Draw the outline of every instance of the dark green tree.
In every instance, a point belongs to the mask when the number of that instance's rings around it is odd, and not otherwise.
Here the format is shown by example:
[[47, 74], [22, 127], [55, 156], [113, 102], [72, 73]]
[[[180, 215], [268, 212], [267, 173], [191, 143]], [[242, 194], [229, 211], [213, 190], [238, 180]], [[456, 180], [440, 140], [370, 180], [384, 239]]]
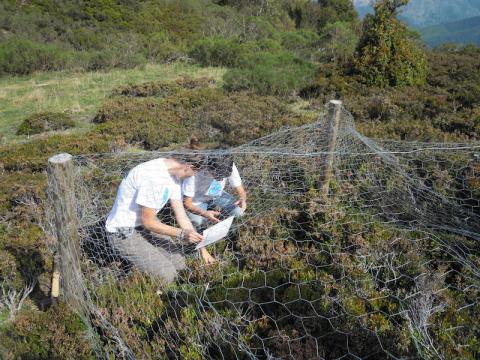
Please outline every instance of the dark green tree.
[[426, 55], [414, 38], [406, 25], [398, 20], [396, 16], [400, 7], [408, 4], [409, 0], [379, 0], [374, 6], [375, 13], [366, 17], [364, 21], [362, 34], [353, 63], [354, 70], [361, 75], [366, 84], [376, 86], [397, 86], [421, 84], [425, 82], [427, 70], [426, 65]]
[[328, 23], [343, 22], [355, 23], [358, 19], [358, 15], [351, 0], [319, 0], [315, 1], [307, 0], [295, 0], [287, 2], [287, 9], [290, 16], [294, 21], [297, 28], [303, 28], [308, 27], [316, 29], [319, 33]]
[[322, 28], [329, 23], [342, 22], [349, 22], [353, 23], [358, 19], [358, 15], [355, 9], [351, 0], [318, 0], [318, 4], [321, 10], [320, 16], [317, 20], [317, 25], [320, 30]]

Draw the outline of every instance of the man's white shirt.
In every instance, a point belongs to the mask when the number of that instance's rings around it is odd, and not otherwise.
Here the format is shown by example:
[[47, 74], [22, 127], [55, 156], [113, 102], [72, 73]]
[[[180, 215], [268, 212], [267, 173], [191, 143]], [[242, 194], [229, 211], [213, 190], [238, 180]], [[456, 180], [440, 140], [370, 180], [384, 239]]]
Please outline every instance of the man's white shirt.
[[213, 198], [221, 195], [226, 185], [227, 181], [232, 188], [235, 188], [242, 185], [241, 177], [234, 163], [232, 167], [232, 172], [230, 176], [219, 181], [215, 180], [209, 172], [205, 170], [198, 171], [195, 175], [184, 180], [182, 184], [182, 192], [184, 196], [191, 197], [194, 205], [196, 206]]
[[157, 213], [164, 207], [168, 200], [173, 199], [181, 200], [182, 196], [180, 183], [170, 175], [165, 164], [165, 159], [160, 158], [140, 164], [133, 168], [122, 181], [119, 187], [114, 205], [106, 221], [106, 228], [108, 232], [116, 232], [117, 229], [126, 227], [130, 228], [141, 225], [141, 206], [145, 207], [155, 209]]

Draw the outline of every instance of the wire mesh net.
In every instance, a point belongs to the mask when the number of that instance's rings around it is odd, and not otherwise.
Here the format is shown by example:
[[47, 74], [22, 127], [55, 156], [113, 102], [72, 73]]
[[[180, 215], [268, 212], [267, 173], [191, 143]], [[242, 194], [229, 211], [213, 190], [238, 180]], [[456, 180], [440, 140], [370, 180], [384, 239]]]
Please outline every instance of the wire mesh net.
[[[368, 139], [356, 131], [351, 114], [342, 108], [334, 152], [328, 151], [332, 136], [329, 112], [325, 111], [315, 123], [296, 128], [288, 128], [234, 149], [207, 151], [117, 153], [74, 157], [74, 191], [77, 211], [80, 246], [62, 253], [62, 270], [80, 260], [80, 267], [62, 278], [65, 294], [88, 326], [90, 337], [99, 357], [214, 359], [277, 359], [474, 358], [478, 353], [479, 309], [480, 169], [480, 144], [432, 144], [397, 142]], [[230, 235], [208, 248], [218, 261], [212, 265], [205, 265], [190, 245], [171, 239], [166, 245], [154, 237], [148, 239], [150, 246], [162, 248], [167, 260], [182, 259], [174, 280], [168, 282], [145, 269], [138, 259], [132, 263], [114, 248], [105, 229], [105, 220], [113, 205], [119, 184], [132, 168], [147, 161], [171, 156], [193, 162], [200, 171], [208, 159], [232, 157], [248, 194], [245, 214], [235, 218]], [[158, 213], [162, 222], [178, 226], [168, 205]], [[324, 189], [326, 172], [331, 172], [326, 193]]]

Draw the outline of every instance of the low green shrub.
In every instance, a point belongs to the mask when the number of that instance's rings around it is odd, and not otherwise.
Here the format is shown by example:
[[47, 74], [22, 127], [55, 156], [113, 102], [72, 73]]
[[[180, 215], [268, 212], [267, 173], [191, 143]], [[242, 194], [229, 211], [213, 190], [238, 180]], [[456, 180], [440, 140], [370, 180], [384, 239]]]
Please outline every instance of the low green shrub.
[[196, 42], [193, 46], [189, 53], [189, 56], [196, 60], [200, 64], [203, 66], [222, 66], [231, 67], [236, 65], [243, 51], [239, 41], [235, 38], [226, 39], [222, 37], [207, 37]]
[[29, 74], [35, 71], [40, 71], [59, 70], [69, 67], [73, 60], [73, 53], [53, 44], [44, 44], [21, 38], [10, 38], [0, 44], [0, 75], [7, 74]]
[[81, 53], [79, 55], [80, 62], [87, 71], [95, 71], [102, 70], [106, 71], [112, 69], [115, 63], [115, 53], [109, 49], [98, 51], [93, 51]]
[[247, 40], [263, 40], [268, 39], [275, 40], [279, 40], [279, 32], [274, 25], [273, 20], [266, 17], [258, 16], [252, 16], [245, 19], [244, 26], [244, 32], [243, 37]]
[[145, 45], [145, 50], [147, 58], [151, 61], [158, 62], [164, 62], [176, 57], [179, 53], [183, 52], [182, 47], [177, 44], [173, 43], [167, 33], [162, 31], [151, 34], [146, 40]]
[[318, 47], [321, 47], [322, 51], [318, 51], [316, 58], [323, 62], [333, 62], [343, 64], [347, 64], [352, 59], [359, 40], [353, 23], [345, 22], [333, 22], [335, 23], [330, 23], [325, 26], [321, 33]]
[[71, 128], [75, 126], [75, 122], [68, 114], [64, 113], [45, 112], [43, 113], [38, 113], [28, 117], [21, 123], [17, 131], [17, 135], [30, 135], [37, 134], [49, 131], [60, 130], [65, 130]]
[[71, 45], [72, 44], [75, 49], [81, 51], [102, 50], [104, 47], [104, 45], [107, 41], [106, 34], [102, 33], [95, 29], [89, 28], [76, 28], [67, 34], [67, 39]]
[[140, 42], [142, 42], [140, 38], [132, 36], [133, 37], [124, 36], [117, 39], [107, 48], [100, 50], [81, 53], [77, 51], [78, 57], [77, 65], [88, 70], [106, 70], [114, 68], [120, 68], [127, 69], [134, 68], [138, 66], [142, 66], [147, 63], [147, 59]]
[[300, 59], [288, 52], [283, 52], [275, 54], [263, 52], [250, 56], [245, 60], [236, 68], [228, 70], [224, 76], [224, 89], [229, 91], [252, 90], [258, 94], [263, 95], [269, 95], [288, 96], [297, 93], [303, 88], [311, 84], [315, 76], [317, 69], [315, 65]]
[[283, 48], [290, 51], [293, 51], [297, 54], [303, 54], [307, 51], [311, 52], [315, 51], [315, 45], [318, 45], [319, 36], [317, 32], [301, 29], [303, 30], [284, 32], [280, 33], [281, 44]]
[[102, 51], [87, 52], [78, 55], [79, 62], [78, 66], [90, 71], [105, 70], [109, 70], [115, 68], [130, 69], [143, 66], [148, 62], [144, 54], [140, 53], [124, 53], [122, 49], [111, 50], [110, 48]]

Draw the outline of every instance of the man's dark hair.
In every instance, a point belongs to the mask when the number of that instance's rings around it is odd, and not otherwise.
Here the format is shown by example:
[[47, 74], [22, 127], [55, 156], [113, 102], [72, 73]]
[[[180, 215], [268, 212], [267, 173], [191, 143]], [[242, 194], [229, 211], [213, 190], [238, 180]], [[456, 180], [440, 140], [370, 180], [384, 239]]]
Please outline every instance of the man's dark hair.
[[212, 175], [216, 180], [220, 180], [231, 175], [233, 166], [233, 159], [231, 155], [224, 155], [222, 156], [208, 156], [206, 160], [206, 168]]
[[203, 158], [204, 157], [199, 154], [193, 153], [170, 153], [168, 157], [173, 159], [181, 163], [192, 165], [194, 169], [199, 170], [204, 166], [203, 163]]

